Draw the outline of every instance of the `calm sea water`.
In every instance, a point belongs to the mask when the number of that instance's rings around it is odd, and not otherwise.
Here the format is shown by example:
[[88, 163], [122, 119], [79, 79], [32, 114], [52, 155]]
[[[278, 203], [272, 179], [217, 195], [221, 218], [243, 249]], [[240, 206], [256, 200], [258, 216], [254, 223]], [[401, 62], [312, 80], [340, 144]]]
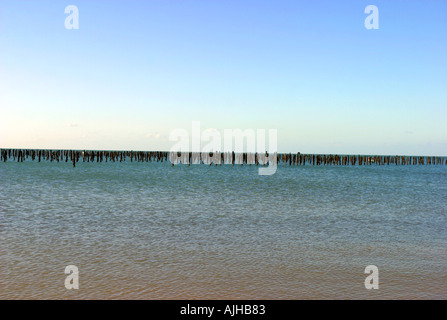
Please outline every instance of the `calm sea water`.
[[[171, 167], [169, 163], [79, 163], [74, 169], [70, 163], [7, 162], [0, 165], [0, 299], [323, 299], [414, 299], [447, 299], [447, 166], [434, 166], [290, 167], [281, 165], [274, 176], [258, 176], [256, 167], [235, 165], [211, 166], [199, 165]], [[64, 285], [65, 277], [64, 270], [67, 265], [76, 265], [79, 269], [80, 290], [67, 290]], [[365, 290], [366, 265], [376, 265], [379, 269], [379, 290]]]

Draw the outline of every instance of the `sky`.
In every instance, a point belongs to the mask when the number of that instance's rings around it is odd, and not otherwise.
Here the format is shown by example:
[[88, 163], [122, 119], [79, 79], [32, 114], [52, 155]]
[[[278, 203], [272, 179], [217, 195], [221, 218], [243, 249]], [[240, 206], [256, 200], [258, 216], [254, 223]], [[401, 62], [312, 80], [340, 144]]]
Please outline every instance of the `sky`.
[[[447, 1], [353, 0], [314, 1], [282, 0], [150, 0], [107, 1], [55, 0], [1, 0], [0, 5], [0, 148], [98, 149], [105, 150], [168, 150], [176, 143], [168, 140], [170, 133], [179, 128], [191, 132], [192, 121], [200, 121], [201, 130], [212, 128], [223, 134], [225, 129], [276, 129], [278, 152], [361, 154], [447, 155]], [[379, 29], [365, 29], [365, 7], [375, 5], [379, 12]], [[79, 29], [65, 29], [65, 21], [69, 14], [64, 12], [67, 5], [75, 5], [79, 11]]]

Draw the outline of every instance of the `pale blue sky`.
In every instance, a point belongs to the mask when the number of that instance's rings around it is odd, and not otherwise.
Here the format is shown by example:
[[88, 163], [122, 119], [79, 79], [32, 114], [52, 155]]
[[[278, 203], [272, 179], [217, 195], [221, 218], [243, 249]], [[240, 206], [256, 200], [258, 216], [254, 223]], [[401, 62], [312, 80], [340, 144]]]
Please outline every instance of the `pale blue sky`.
[[[307, 1], [186, 0], [142, 1], [59, 1], [23, 1], [1, 0], [0, 5], [0, 147], [159, 150], [169, 150], [174, 143], [167, 140], [170, 132], [178, 127], [191, 131], [191, 121], [201, 121], [201, 128], [277, 129], [279, 152], [447, 155], [447, 1], [363, 1], [359, 0]], [[366, 30], [364, 8], [371, 3], [379, 8], [379, 30]], [[79, 8], [79, 30], [65, 30], [65, 7], [72, 4]]]

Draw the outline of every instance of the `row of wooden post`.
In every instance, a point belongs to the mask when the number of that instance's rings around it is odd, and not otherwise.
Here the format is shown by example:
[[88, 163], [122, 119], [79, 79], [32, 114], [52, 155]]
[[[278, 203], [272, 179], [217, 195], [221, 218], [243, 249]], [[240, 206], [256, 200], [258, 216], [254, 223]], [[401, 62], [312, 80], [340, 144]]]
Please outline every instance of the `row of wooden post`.
[[75, 164], [81, 160], [83, 162], [121, 162], [130, 159], [130, 161], [148, 162], [149, 161], [162, 162], [167, 160], [168, 152], [152, 152], [130, 151], [89, 151], [71, 150], [25, 149], [1, 149], [1, 161], [5, 162], [9, 159], [16, 160], [22, 162], [27, 159], [36, 160], [39, 162], [44, 161], [71, 162], [75, 168]]
[[[33, 160], [42, 161], [71, 162], [75, 168], [77, 162], [120, 162], [124, 161], [149, 162], [161, 162], [170, 160], [170, 153], [163, 151], [117, 151], [65, 150], [31, 149], [1, 149], [1, 161], [5, 162], [9, 159], [15, 161], [22, 162], [28, 159]], [[285, 153], [277, 154], [277, 164], [282, 164], [291, 166], [310, 165], [342, 165], [344, 166], [367, 165], [447, 165], [447, 158], [443, 157], [427, 156], [406, 156], [398, 155], [394, 156], [361, 155], [306, 154], [303, 154], [299, 153]], [[268, 164], [268, 154], [248, 153], [222, 152], [201, 154], [199, 153], [182, 153], [172, 153], [182, 162], [187, 164], [196, 163], [204, 163], [211, 164], [211, 160], [216, 164], [252, 164], [259, 165]], [[270, 155], [270, 162], [273, 160]], [[218, 155], [219, 160], [216, 161]]]

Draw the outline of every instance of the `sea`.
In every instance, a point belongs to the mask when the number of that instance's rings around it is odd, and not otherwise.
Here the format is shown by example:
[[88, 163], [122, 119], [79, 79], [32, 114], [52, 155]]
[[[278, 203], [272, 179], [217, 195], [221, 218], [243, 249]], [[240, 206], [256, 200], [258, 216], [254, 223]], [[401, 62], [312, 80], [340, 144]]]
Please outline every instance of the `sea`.
[[[447, 299], [447, 165], [297, 166], [279, 165], [274, 176], [260, 176], [255, 165], [172, 165], [168, 162], [79, 162], [74, 169], [70, 162], [0, 162], [0, 299], [293, 299]], [[79, 289], [66, 289], [66, 266], [77, 266]], [[371, 280], [368, 266], [377, 266], [376, 288], [367, 288]]]

